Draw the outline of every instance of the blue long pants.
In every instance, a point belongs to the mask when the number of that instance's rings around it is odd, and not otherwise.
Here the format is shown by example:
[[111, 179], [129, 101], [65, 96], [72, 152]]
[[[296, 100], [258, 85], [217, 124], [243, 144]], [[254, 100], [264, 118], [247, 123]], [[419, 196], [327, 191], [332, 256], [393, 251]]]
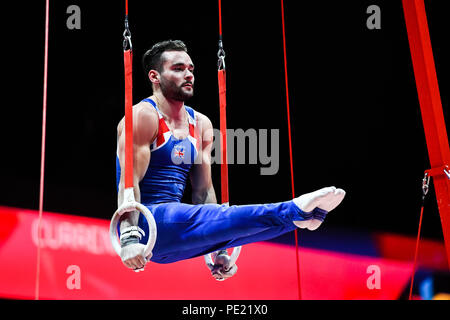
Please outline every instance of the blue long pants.
[[[205, 204], [193, 205], [175, 202], [171, 203], [152, 204], [147, 206], [154, 216], [157, 226], [157, 237], [151, 261], [158, 263], [170, 263], [203, 255], [218, 250], [271, 239], [292, 231], [297, 227], [293, 224], [294, 220], [308, 220], [308, 214], [301, 211], [291, 200], [272, 204], [250, 205], [236, 205], [230, 206], [214, 204]], [[139, 225], [147, 234], [141, 239], [141, 243], [146, 243], [148, 239], [148, 224], [142, 213], [139, 218]]]

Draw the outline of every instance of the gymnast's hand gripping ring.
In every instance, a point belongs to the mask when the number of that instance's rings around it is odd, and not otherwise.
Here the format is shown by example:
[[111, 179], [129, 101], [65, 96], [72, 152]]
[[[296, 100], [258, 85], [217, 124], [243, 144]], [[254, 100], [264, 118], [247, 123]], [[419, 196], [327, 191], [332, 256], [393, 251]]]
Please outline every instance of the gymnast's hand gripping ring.
[[157, 233], [156, 223], [154, 219], [153, 215], [148, 208], [141, 204], [135, 201], [134, 193], [133, 188], [128, 188], [124, 190], [124, 200], [122, 204], [116, 211], [113, 216], [111, 220], [109, 233], [111, 242], [114, 249], [119, 256], [121, 255], [121, 246], [119, 240], [118, 233], [117, 235], [118, 226], [121, 215], [127, 212], [138, 211], [142, 213], [146, 219], [148, 223], [149, 228], [148, 233], [149, 238], [144, 250], [145, 257], [148, 261], [152, 256], [152, 250], [154, 246], [156, 241]]
[[[230, 257], [229, 266], [230, 269], [236, 262], [238, 258], [241, 251], [241, 246], [238, 246], [233, 248], [233, 251]], [[210, 270], [212, 269], [215, 264], [212, 258], [212, 257], [211, 253], [204, 255], [204, 258], [207, 265]]]

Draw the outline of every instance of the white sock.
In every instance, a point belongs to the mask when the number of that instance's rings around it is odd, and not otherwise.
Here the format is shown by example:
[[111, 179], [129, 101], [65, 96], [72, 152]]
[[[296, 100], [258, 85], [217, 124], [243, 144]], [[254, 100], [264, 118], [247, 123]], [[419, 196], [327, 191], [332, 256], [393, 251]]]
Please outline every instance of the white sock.
[[[318, 206], [321, 209], [325, 210], [329, 212], [337, 207], [342, 201], [346, 194], [344, 190], [342, 189], [336, 189], [332, 198], [329, 202], [325, 202]], [[317, 229], [323, 222], [323, 220], [316, 219], [312, 218], [314, 219], [309, 220], [309, 225], [307, 226], [308, 230], [313, 231]]]
[[335, 187], [326, 187], [310, 193], [304, 194], [298, 197], [293, 199], [293, 202], [304, 212], [310, 212], [320, 205], [326, 203], [330, 202], [332, 196], [333, 196], [336, 189]]
[[[321, 209], [329, 212], [337, 207], [342, 201], [346, 194], [343, 189], [337, 189], [334, 187], [328, 187], [317, 190], [311, 193], [306, 194], [296, 198], [292, 200], [301, 210], [305, 212], [309, 212], [313, 210], [317, 207]], [[296, 226], [303, 229], [306, 228], [312, 231], [317, 229], [321, 225], [323, 221], [314, 218], [309, 220], [303, 221], [293, 221]]]

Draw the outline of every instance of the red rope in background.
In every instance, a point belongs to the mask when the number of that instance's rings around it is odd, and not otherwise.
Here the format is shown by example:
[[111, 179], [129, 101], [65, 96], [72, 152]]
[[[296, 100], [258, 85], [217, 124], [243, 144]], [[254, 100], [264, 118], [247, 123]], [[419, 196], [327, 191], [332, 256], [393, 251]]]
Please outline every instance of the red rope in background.
[[42, 129], [41, 152], [40, 182], [39, 205], [38, 227], [37, 238], [38, 238], [37, 251], [36, 275], [35, 282], [35, 300], [39, 300], [40, 278], [40, 258], [41, 236], [41, 227], [43, 211], [44, 185], [45, 161], [45, 151], [46, 129], [47, 100], [48, 59], [48, 41], [49, 19], [49, 0], [46, 0], [46, 7], [45, 30], [45, 41], [44, 64], [43, 96], [43, 106]]
[[412, 272], [410, 285], [409, 300], [412, 300], [412, 295], [414, 279], [416, 269], [417, 265], [418, 252], [419, 250], [420, 236], [422, 224], [423, 214], [424, 207], [422, 204], [420, 215], [418, 231], [416, 242], [415, 253], [413, 266], [413, 270]]
[[[285, 23], [284, 8], [284, 4], [283, 0], [281, 0], [282, 27], [283, 41], [284, 62], [285, 80], [286, 99], [287, 111], [288, 130], [289, 144], [290, 166], [291, 180], [292, 198], [295, 198], [294, 177], [293, 163], [292, 146], [291, 128], [290, 113], [289, 95], [288, 84], [287, 63], [286, 46]], [[297, 275], [298, 287], [298, 295], [300, 301], [301, 299], [301, 289], [300, 274], [299, 255], [298, 236], [298, 232], [296, 228], [295, 232], [296, 256]]]

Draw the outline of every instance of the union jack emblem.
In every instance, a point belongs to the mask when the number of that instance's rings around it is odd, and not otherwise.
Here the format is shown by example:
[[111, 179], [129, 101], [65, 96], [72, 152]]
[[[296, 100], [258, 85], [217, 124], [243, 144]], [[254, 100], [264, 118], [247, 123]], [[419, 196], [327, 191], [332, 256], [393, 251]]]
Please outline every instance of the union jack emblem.
[[174, 148], [174, 156], [179, 158], [184, 159], [184, 147], [182, 146], [176, 145]]

